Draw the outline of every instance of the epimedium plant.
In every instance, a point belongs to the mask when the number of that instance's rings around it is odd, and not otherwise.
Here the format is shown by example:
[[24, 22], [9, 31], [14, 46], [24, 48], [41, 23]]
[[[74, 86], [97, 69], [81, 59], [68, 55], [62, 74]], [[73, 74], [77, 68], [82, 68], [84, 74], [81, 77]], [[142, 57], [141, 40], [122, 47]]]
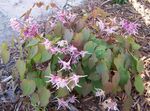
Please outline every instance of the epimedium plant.
[[[143, 83], [142, 79], [140, 75], [143, 70], [143, 66], [142, 62], [139, 57], [139, 50], [140, 46], [136, 43], [131, 35], [135, 35], [137, 33], [136, 24], [123, 20], [120, 26], [115, 26], [116, 21], [114, 18], [110, 23], [106, 23], [105, 19], [98, 18], [98, 13], [105, 14], [102, 10], [96, 8], [89, 16], [89, 17], [94, 16], [93, 20], [98, 19], [93, 26], [85, 25], [87, 16], [88, 15], [84, 16], [77, 20], [77, 14], [71, 13], [65, 10], [59, 10], [58, 14], [50, 21], [50, 32], [45, 34], [43, 37], [39, 31], [42, 26], [34, 20], [28, 19], [26, 21], [22, 21], [15, 19], [11, 19], [11, 27], [15, 30], [19, 32], [21, 37], [19, 42], [20, 46], [20, 57], [16, 63], [16, 67], [20, 76], [21, 84], [21, 88], [24, 96], [29, 96], [32, 105], [36, 108], [45, 107], [49, 104], [48, 103], [53, 101], [58, 103], [58, 109], [63, 108], [70, 108], [69, 105], [79, 101], [74, 96], [72, 92], [76, 92], [81, 96], [85, 96], [99, 88], [104, 90], [106, 94], [107, 93], [115, 93], [123, 91], [131, 98], [131, 88], [133, 87], [131, 83], [134, 83], [134, 86], [139, 93], [142, 94], [144, 90]], [[3, 59], [4, 63], [7, 63], [9, 59], [9, 53], [7, 44], [3, 43], [1, 47], [1, 56]], [[99, 36], [107, 36], [112, 39], [107, 40], [100, 38]], [[99, 32], [97, 33], [93, 32], [93, 28]], [[119, 30], [118, 34], [116, 30]], [[134, 79], [130, 78], [133, 77]]]

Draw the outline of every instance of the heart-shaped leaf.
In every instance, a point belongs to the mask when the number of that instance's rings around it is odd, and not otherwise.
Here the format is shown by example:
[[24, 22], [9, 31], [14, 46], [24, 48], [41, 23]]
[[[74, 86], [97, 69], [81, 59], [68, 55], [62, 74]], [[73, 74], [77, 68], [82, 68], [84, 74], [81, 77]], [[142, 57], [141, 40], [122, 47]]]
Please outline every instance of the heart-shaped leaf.
[[90, 52], [88, 53], [93, 53], [97, 45], [97, 44], [92, 41], [90, 41], [86, 43], [84, 47], [84, 50]]
[[70, 43], [73, 37], [73, 31], [69, 30], [70, 29], [65, 29], [64, 37], [63, 38], [69, 42], [67, 43]]
[[16, 63], [16, 67], [20, 75], [20, 78], [23, 79], [24, 77], [24, 76], [26, 69], [26, 63], [22, 60], [18, 60]]
[[38, 52], [38, 46], [33, 46], [30, 50], [30, 55], [29, 56], [31, 60]]
[[53, 54], [50, 54], [47, 50], [43, 50], [41, 53], [42, 59], [41, 57], [41, 62], [45, 62], [51, 59], [52, 55]]
[[36, 86], [35, 82], [33, 80], [23, 79], [21, 83], [21, 88], [23, 92], [23, 95], [28, 96], [32, 94], [35, 90]]
[[0, 51], [1, 49], [0, 54], [4, 63], [6, 64], [9, 60], [10, 56], [10, 52], [9, 52], [7, 43], [5, 42], [4, 41], [1, 45]]
[[134, 85], [137, 91], [141, 94], [143, 93], [144, 89], [143, 81], [140, 75], [137, 75], [135, 78]]
[[30, 47], [35, 45], [39, 43], [41, 41], [39, 39], [35, 38], [33, 39], [31, 39], [27, 45], [26, 47]]
[[42, 87], [38, 89], [38, 94], [40, 102], [40, 106], [44, 106], [43, 107], [47, 106], [48, 102], [49, 104], [49, 99], [51, 95], [50, 91], [44, 87]]

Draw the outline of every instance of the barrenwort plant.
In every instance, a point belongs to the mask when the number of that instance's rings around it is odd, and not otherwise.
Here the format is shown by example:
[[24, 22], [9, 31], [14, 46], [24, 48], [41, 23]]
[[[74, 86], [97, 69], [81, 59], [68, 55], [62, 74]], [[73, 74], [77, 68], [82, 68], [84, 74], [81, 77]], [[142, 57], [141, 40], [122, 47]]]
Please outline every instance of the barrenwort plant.
[[[138, 92], [142, 94], [144, 90], [142, 79], [140, 75], [143, 70], [143, 66], [142, 62], [139, 57], [139, 50], [140, 46], [137, 44], [132, 36], [136, 35], [138, 32], [138, 25], [139, 24], [122, 19], [113, 18], [105, 17], [108, 15], [101, 9], [97, 8], [90, 13], [84, 14], [81, 16], [70, 11], [57, 9], [56, 13], [48, 20], [46, 24], [48, 28], [44, 27], [45, 30], [44, 35], [41, 31], [43, 25], [30, 17], [24, 20], [14, 18], [10, 20], [10, 24], [12, 28], [20, 34], [19, 44], [20, 48], [20, 58], [17, 60], [16, 65], [20, 78], [21, 82], [21, 87], [23, 95], [29, 97], [32, 105], [36, 108], [35, 109], [43, 107], [44, 108], [51, 102], [57, 103], [57, 109], [66, 108], [70, 108], [69, 104], [74, 104], [75, 102], [79, 102], [75, 96], [75, 95], [86, 96], [90, 93], [95, 93], [96, 97], [105, 98], [105, 94], [111, 93], [115, 93], [123, 91], [131, 98], [131, 88], [135, 87]], [[4, 63], [7, 63], [9, 59], [9, 53], [7, 44], [3, 43], [1, 47], [1, 56], [3, 59]], [[114, 110], [118, 110], [115, 102], [113, 108], [104, 103], [105, 107]], [[112, 100], [107, 100], [107, 104]], [[130, 83], [133, 82], [134, 86]]]

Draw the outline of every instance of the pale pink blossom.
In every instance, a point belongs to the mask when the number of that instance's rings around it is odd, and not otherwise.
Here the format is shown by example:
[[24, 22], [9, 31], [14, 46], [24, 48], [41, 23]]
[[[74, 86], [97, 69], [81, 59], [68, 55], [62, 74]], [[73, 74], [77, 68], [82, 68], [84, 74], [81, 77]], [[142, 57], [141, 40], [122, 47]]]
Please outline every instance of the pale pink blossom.
[[86, 57], [85, 56], [85, 55], [90, 54], [92, 54], [87, 51], [81, 51], [79, 52], [82, 58]]
[[66, 19], [66, 15], [67, 15], [66, 11], [62, 10], [57, 12], [57, 17], [59, 20], [60, 21], [64, 24], [67, 22]]
[[60, 49], [61, 48], [55, 47], [54, 46], [50, 48], [49, 51], [53, 54], [55, 54], [62, 53]]
[[72, 22], [76, 19], [77, 15], [74, 13], [69, 12], [71, 11], [62, 10], [60, 11], [58, 11], [57, 16], [57, 17], [59, 20], [60, 21], [64, 24], [68, 22]]
[[72, 103], [79, 102], [77, 99], [77, 97], [75, 97], [74, 95], [70, 97], [67, 99], [67, 102]]
[[96, 97], [99, 97], [100, 100], [104, 100], [105, 96], [105, 91], [101, 90], [103, 89], [95, 88], [96, 91], [95, 94]]
[[53, 28], [56, 26], [56, 22], [54, 21], [50, 21], [50, 27]]
[[68, 101], [65, 101], [62, 97], [61, 99], [57, 98], [58, 106], [57, 110], [59, 110], [61, 108], [66, 108], [70, 109], [69, 104], [68, 106]]
[[72, 22], [76, 19], [77, 15], [73, 13], [69, 12], [68, 13], [66, 17], [68, 21]]
[[42, 43], [44, 45], [46, 50], [50, 50], [52, 44], [51, 43], [48, 39], [44, 39], [46, 40]]
[[116, 32], [117, 28], [118, 27], [106, 27], [108, 28], [103, 31], [105, 31], [107, 35], [114, 34], [118, 33]]
[[35, 23], [29, 25], [25, 28], [24, 32], [24, 36], [27, 37], [32, 37], [30, 38], [35, 37], [39, 34], [39, 25]]
[[69, 82], [73, 83], [71, 85], [71, 89], [72, 89], [77, 86], [78, 87], [82, 87], [77, 83], [79, 83], [79, 79], [87, 76], [88, 75], [82, 75], [84, 76], [74, 74], [69, 78]]
[[52, 87], [56, 87], [56, 89], [62, 88], [66, 88], [65, 87], [70, 91], [71, 91], [69, 87], [68, 86], [68, 79], [64, 79], [59, 76], [51, 74], [50, 76], [45, 76], [50, 79], [46, 82], [50, 83], [49, 82], [54, 86]]
[[11, 18], [10, 21], [10, 25], [12, 29], [18, 32], [20, 32], [22, 26], [20, 22], [15, 18]]
[[126, 20], [122, 20], [120, 23], [120, 24], [125, 31], [130, 35], [133, 35], [131, 34], [135, 35], [139, 32], [138, 31], [139, 24], [135, 23], [136, 22], [131, 22]]
[[60, 40], [62, 41], [58, 41], [57, 44], [58, 47], [64, 47], [68, 46], [68, 42], [65, 40]]
[[58, 71], [66, 70], [64, 71], [71, 70], [72, 70], [71, 65], [71, 59], [73, 58], [70, 58], [70, 60], [68, 62], [64, 61], [59, 58], [59, 61], [57, 61], [61, 64], [62, 68]]
[[119, 109], [117, 107], [117, 103], [113, 101], [111, 100], [113, 99], [109, 99], [105, 100], [102, 104], [105, 110], [106, 109], [109, 111], [113, 111], [111, 110], [115, 111], [119, 111]]

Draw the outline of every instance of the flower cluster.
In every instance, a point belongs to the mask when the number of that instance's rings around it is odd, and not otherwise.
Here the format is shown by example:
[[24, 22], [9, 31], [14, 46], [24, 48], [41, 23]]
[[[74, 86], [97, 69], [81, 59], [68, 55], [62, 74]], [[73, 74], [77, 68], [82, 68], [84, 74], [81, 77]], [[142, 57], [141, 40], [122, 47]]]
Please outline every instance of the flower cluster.
[[95, 87], [96, 93], [95, 91], [95, 96], [100, 98], [100, 100], [103, 100], [105, 97], [105, 93], [102, 89], [96, 88]]
[[66, 88], [65, 87], [71, 92], [72, 89], [77, 86], [78, 87], [82, 87], [77, 83], [79, 83], [79, 79], [83, 77], [87, 77], [86, 76], [82, 76], [74, 74], [72, 76], [64, 78], [60, 77], [61, 76], [51, 74], [50, 76], [45, 76], [50, 79], [46, 82], [50, 83], [49, 82], [54, 86], [52, 87], [56, 87], [56, 89], [62, 88]]
[[111, 100], [113, 99], [108, 98], [110, 99], [105, 100], [102, 104], [105, 110], [106, 108], [107, 110], [108, 111], [113, 111], [111, 110], [115, 111], [119, 111], [119, 109], [117, 107], [117, 103], [113, 101]]
[[134, 35], [138, 34], [138, 30], [139, 24], [135, 23], [136, 22], [131, 22], [126, 20], [122, 20], [120, 23], [120, 24], [122, 27], [126, 32], [127, 33], [130, 35], [134, 34], [132, 35]]
[[110, 23], [103, 21], [102, 20], [98, 18], [97, 22], [96, 20], [96, 25], [98, 26], [100, 31], [104, 33], [108, 36], [112, 34], [117, 34], [118, 26], [117, 26], [115, 18], [113, 19], [108, 20], [111, 21]]
[[39, 29], [40, 27], [38, 23], [34, 22], [31, 21], [33, 20], [28, 19], [24, 22], [22, 22], [16, 19], [17, 18], [14, 18], [10, 19], [10, 25], [12, 29], [18, 32], [23, 32], [23, 34], [26, 38], [30, 38], [35, 37], [39, 34]]
[[64, 10], [61, 10], [57, 12], [57, 16], [56, 16], [58, 19], [60, 21], [64, 24], [70, 22], [72, 22], [76, 19], [77, 15], [68, 11]]
[[56, 54], [60, 53], [61, 54], [70, 55], [70, 60], [67, 62], [64, 61], [59, 58], [59, 63], [64, 67], [60, 70], [69, 70], [67, 69], [71, 70], [71, 69], [70, 65], [78, 62], [81, 57], [83, 57], [81, 58], [85, 57], [86, 54], [91, 54], [86, 51], [80, 51], [74, 46], [70, 44], [65, 40], [58, 41], [56, 44], [57, 45], [52, 45], [52, 44], [48, 39], [44, 39], [46, 40], [42, 43], [44, 45], [46, 49], [50, 51], [52, 54]]
[[79, 102], [75, 96], [73, 95], [74, 96], [70, 97], [66, 100], [63, 99], [65, 98], [58, 99], [60, 98], [57, 98], [58, 106], [57, 110], [61, 108], [66, 108], [71, 109], [69, 106], [69, 104], [72, 104], [76, 102]]
[[24, 32], [24, 36], [27, 37], [36, 37], [39, 33], [39, 25], [36, 23], [32, 23], [34, 24], [31, 24], [26, 27], [25, 26]]
[[21, 26], [22, 28], [20, 21], [15, 18], [11, 18], [10, 21], [10, 25], [13, 30], [19, 32], [21, 31]]

